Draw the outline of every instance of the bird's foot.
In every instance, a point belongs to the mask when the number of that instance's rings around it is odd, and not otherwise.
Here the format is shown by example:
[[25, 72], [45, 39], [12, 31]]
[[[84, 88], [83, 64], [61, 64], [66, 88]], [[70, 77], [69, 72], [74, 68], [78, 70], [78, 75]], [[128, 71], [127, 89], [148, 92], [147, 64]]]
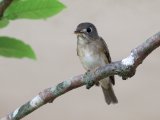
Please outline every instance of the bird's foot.
[[92, 73], [91, 75], [90, 70], [89, 70], [85, 73], [84, 77], [86, 85], [86, 89], [90, 89], [91, 87], [95, 85], [95, 83], [92, 79]]
[[86, 85], [86, 89], [90, 89], [93, 85], [94, 87], [95, 81], [94, 83], [91, 79], [90, 81], [87, 81]]

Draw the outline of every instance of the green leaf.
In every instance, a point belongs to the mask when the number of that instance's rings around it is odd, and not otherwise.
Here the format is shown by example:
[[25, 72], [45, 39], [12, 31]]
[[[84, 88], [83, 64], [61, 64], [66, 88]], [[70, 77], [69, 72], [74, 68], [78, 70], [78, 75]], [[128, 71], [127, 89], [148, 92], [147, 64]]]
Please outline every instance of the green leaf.
[[36, 59], [35, 53], [34, 52], [30, 46], [21, 41], [14, 38], [6, 37], [2, 37], [1, 35], [0, 40], [0, 54], [1, 56], [10, 57], [21, 58], [25, 57], [33, 59]]
[[57, 0], [15, 0], [6, 10], [4, 13], [4, 17], [12, 20], [19, 18], [37, 19], [41, 19], [44, 18], [44, 19], [52, 16], [58, 13], [66, 7], [63, 4]]
[[1, 19], [0, 22], [0, 28], [4, 28], [5, 27], [9, 24], [9, 20], [5, 19]]

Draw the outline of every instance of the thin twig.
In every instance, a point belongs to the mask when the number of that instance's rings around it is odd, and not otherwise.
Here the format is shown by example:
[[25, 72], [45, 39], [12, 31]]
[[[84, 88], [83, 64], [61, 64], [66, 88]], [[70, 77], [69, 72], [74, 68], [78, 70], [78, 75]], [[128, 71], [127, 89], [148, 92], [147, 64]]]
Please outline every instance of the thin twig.
[[11, 4], [13, 0], [2, 0], [0, 3], [0, 18], [4, 17], [3, 16], [4, 11], [8, 8], [7, 7]]
[[158, 47], [160, 46], [160, 32], [158, 32], [158, 33], [154, 35], [147, 40], [136, 48], [132, 50], [130, 55], [124, 59], [120, 60], [121, 61], [114, 62], [105, 66], [101, 67], [94, 71], [91, 71], [87, 72], [84, 74], [76, 76], [73, 77], [68, 80], [64, 81], [53, 87], [46, 89], [38, 94], [38, 95], [31, 100], [26, 103], [1, 119], [0, 120], [18, 120], [24, 117], [40, 107], [45, 104], [53, 102], [54, 99], [63, 94], [73, 89], [80, 87], [84, 85], [89, 81], [97, 82], [102, 79], [112, 75], [118, 75], [122, 77], [122, 79], [126, 79], [132, 77], [135, 73], [136, 69], [150, 53]]

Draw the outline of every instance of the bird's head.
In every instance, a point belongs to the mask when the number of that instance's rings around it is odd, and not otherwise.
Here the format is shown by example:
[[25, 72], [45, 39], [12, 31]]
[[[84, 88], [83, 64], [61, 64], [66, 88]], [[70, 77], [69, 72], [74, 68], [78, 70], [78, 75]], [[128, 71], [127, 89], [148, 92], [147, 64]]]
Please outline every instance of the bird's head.
[[98, 35], [96, 27], [91, 23], [86, 22], [84, 23], [80, 23], [77, 27], [74, 33], [79, 37], [82, 37], [90, 39], [97, 39], [98, 37]]

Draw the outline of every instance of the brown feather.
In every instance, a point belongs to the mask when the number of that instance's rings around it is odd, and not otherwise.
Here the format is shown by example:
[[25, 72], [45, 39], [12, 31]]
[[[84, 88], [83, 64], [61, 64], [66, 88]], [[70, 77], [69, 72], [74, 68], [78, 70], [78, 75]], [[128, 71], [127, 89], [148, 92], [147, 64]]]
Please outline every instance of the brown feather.
[[[102, 50], [103, 49], [105, 54], [107, 58], [109, 63], [111, 63], [112, 62], [111, 57], [109, 51], [109, 50], [106, 43], [103, 39], [104, 38], [99, 37], [101, 38], [99, 39], [101, 43], [101, 46], [103, 46]], [[115, 80], [114, 76], [110, 76], [111, 83], [114, 85], [115, 85]]]

